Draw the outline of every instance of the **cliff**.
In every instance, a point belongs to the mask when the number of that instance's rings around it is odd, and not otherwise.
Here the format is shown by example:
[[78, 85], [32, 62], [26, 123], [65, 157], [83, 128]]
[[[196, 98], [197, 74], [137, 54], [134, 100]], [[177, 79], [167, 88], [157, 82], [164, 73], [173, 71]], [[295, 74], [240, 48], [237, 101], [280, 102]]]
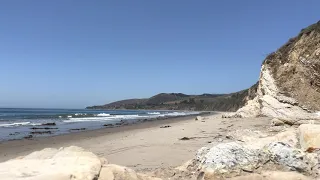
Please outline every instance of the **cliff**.
[[227, 115], [233, 117], [241, 117], [264, 116], [282, 118], [286, 119], [290, 118], [297, 119], [319, 119], [320, 117], [317, 113], [320, 109], [320, 21], [304, 29], [295, 37], [290, 39], [287, 43], [271, 54], [265, 59], [262, 65], [259, 82], [256, 94], [254, 99], [247, 102], [246, 106], [240, 109], [235, 114]]

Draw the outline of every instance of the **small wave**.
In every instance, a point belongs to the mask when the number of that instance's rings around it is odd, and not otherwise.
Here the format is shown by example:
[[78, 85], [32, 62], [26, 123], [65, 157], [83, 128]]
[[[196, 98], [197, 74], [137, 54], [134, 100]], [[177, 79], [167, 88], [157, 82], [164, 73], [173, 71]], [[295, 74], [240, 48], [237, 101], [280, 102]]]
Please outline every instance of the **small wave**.
[[314, 114], [317, 114], [319, 117], [320, 115], [320, 111], [319, 111]]
[[110, 115], [108, 116], [104, 115], [106, 116], [94, 117], [77, 118], [69, 118], [68, 120], [64, 120], [63, 122], [68, 123], [76, 122], [80, 122], [97, 121], [102, 121], [119, 120], [126, 120], [137, 119], [148, 118], [151, 116], [147, 116], [131, 115]]
[[30, 122], [18, 122], [20, 123], [16, 123], [4, 124], [0, 124], [0, 127], [12, 127], [19, 126], [30, 125]]
[[95, 115], [101, 117], [106, 117], [110, 116], [110, 114], [102, 113]]
[[160, 115], [162, 113], [158, 112], [149, 112], [146, 114], [153, 115]]
[[166, 116], [183, 116], [188, 115], [184, 112], [174, 112], [166, 114]]

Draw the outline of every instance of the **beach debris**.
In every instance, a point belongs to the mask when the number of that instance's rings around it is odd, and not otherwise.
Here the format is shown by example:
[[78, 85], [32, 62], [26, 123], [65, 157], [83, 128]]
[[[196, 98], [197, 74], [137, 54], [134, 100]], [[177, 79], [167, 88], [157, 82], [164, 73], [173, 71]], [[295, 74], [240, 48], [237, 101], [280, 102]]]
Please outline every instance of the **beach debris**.
[[44, 123], [40, 125], [44, 126], [56, 126], [56, 123], [52, 122], [54, 123]]
[[164, 125], [166, 126], [162, 126], [159, 128], [168, 128], [172, 126], [169, 125]]

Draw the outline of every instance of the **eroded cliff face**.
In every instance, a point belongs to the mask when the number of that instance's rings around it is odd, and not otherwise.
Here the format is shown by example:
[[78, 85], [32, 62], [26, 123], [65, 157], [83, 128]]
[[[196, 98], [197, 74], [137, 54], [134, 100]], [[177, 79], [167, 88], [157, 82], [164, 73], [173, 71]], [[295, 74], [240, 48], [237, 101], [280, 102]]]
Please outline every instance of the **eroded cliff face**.
[[289, 40], [289, 42], [273, 53], [268, 56], [263, 63], [261, 70], [258, 88], [257, 89], [256, 96], [253, 100], [249, 100], [245, 106], [229, 116], [244, 117], [264, 116], [281, 118], [308, 119], [320, 119], [318, 111], [320, 111], [320, 22], [318, 22], [301, 31], [298, 36]]

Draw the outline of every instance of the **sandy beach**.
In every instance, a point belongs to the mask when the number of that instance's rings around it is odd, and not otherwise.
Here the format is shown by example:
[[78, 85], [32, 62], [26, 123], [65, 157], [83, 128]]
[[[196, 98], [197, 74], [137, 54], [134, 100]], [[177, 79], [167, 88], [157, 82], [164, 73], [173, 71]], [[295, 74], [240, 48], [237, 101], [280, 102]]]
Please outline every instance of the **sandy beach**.
[[[202, 116], [205, 119], [196, 121], [194, 117], [184, 117], [148, 122], [115, 128], [109, 128], [49, 137], [36, 138], [31, 140], [20, 140], [0, 142], [0, 162], [2, 162], [16, 157], [25, 155], [37, 150], [45, 148], [54, 148], [65, 147], [73, 145], [82, 147], [96, 154], [100, 157], [106, 158], [109, 162], [125, 166], [130, 167], [136, 170], [141, 170], [172, 167], [180, 165], [193, 157], [198, 149], [210, 143], [216, 143], [224, 141], [226, 133], [240, 128], [244, 129], [249, 128], [255, 129], [262, 128], [269, 123], [268, 118], [225, 119], [221, 118], [221, 112], [213, 115]], [[183, 138], [187, 140], [181, 140]]]

